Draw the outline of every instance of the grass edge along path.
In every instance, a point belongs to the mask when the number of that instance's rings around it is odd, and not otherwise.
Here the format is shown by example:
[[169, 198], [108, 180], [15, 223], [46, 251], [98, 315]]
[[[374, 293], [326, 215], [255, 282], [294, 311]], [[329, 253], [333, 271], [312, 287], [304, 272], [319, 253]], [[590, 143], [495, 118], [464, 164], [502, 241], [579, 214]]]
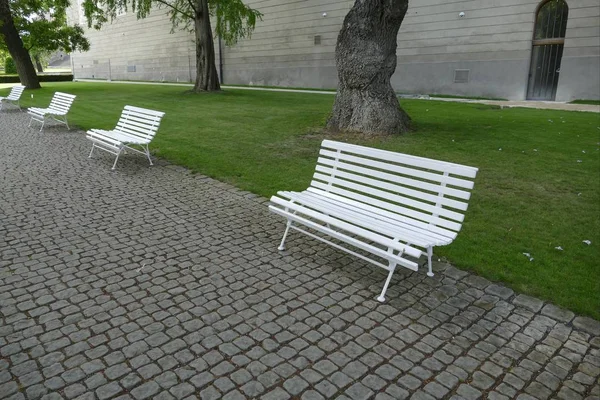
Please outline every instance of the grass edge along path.
[[[472, 104], [411, 100], [402, 100], [402, 104], [413, 119], [414, 131], [401, 136], [368, 139], [359, 135], [332, 138], [339, 140], [474, 166], [480, 169], [462, 230], [453, 245], [435, 248], [435, 255], [445, 257], [457, 267], [475, 272], [493, 281], [502, 281], [517, 291], [545, 299], [581, 314], [600, 319], [600, 202], [599, 161], [600, 123], [599, 114], [549, 110], [511, 109]], [[88, 83], [47, 83], [42, 90], [25, 92], [23, 106], [46, 106], [53, 92], [57, 90], [78, 95], [68, 120], [83, 128], [113, 128], [124, 105], [129, 104], [166, 111], [164, 121], [151, 147], [155, 155], [175, 163], [266, 197], [279, 190], [303, 190], [308, 186], [315, 167], [319, 144], [326, 136], [320, 131], [331, 109], [333, 96], [293, 93], [228, 90], [222, 93], [196, 95], [174, 86]], [[106, 165], [97, 160], [99, 167], [110, 167], [107, 159]], [[48, 129], [45, 134], [56, 134], [57, 130]]]

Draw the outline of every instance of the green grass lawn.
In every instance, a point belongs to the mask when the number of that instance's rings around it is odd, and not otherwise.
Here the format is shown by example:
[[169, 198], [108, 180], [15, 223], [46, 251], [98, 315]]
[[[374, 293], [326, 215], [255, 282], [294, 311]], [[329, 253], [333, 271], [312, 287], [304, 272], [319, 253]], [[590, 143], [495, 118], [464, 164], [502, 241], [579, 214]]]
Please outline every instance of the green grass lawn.
[[[398, 137], [368, 139], [358, 136], [344, 136], [337, 139], [411, 154], [479, 167], [479, 173], [462, 232], [452, 245], [435, 249], [436, 255], [444, 256], [460, 268], [473, 271], [489, 279], [504, 282], [518, 291], [541, 297], [577, 312], [600, 318], [600, 121], [599, 114], [515, 108], [505, 109], [481, 105], [404, 99], [401, 104], [413, 118], [414, 131]], [[219, 94], [193, 95], [181, 87], [86, 83], [46, 83], [42, 90], [25, 93], [24, 105], [46, 105], [55, 89], [78, 95], [70, 116], [70, 122], [84, 128], [113, 128], [124, 105], [129, 104], [165, 111], [166, 116], [151, 149], [156, 155], [199, 172], [267, 197], [279, 190], [300, 190], [307, 187], [313, 172], [320, 143], [325, 136], [321, 130], [331, 109], [333, 97], [327, 95], [230, 90]], [[530, 253], [534, 260], [530, 261], [523, 253]]]

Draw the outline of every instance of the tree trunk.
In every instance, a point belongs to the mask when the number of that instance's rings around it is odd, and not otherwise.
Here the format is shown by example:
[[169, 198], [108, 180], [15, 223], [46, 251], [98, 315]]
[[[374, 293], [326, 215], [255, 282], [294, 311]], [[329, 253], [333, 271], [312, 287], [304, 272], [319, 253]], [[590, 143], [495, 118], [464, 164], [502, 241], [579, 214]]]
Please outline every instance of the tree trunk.
[[34, 60], [38, 73], [44, 73], [43, 66], [39, 57], [39, 55], [36, 55], [32, 58], [34, 58]]
[[343, 25], [338, 37], [336, 49], [336, 61], [339, 83], [332, 114], [327, 123], [329, 129], [335, 131], [356, 131], [371, 134], [397, 134], [407, 130], [411, 118], [400, 107], [397, 97], [390, 83], [390, 79], [396, 68], [397, 59], [396, 54], [398, 32], [408, 7], [408, 0], [356, 0], [354, 5], [345, 18]]
[[195, 85], [193, 90], [197, 92], [206, 91], [220, 91], [220, 85], [215, 62], [215, 52], [208, 5], [208, 0], [197, 0], [196, 4], [195, 25], [196, 55], [196, 78]]
[[15, 26], [11, 11], [9, 5], [9, 0], [0, 0], [0, 33], [3, 37], [9, 52], [14, 61], [21, 83], [29, 89], [37, 89], [41, 87], [28, 51], [24, 48], [23, 43]]

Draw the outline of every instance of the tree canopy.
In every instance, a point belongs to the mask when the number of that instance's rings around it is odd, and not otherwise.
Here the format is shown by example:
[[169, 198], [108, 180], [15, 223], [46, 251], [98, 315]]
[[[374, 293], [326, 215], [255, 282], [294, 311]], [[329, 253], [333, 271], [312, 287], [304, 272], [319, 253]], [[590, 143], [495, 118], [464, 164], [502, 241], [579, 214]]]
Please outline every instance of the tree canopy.
[[10, 7], [15, 25], [26, 49], [31, 52], [53, 52], [60, 49], [70, 53], [75, 50], [84, 51], [89, 50], [89, 41], [85, 38], [83, 28], [77, 25], [73, 26], [68, 26], [66, 11], [70, 4], [69, 0], [11, 0]]
[[120, 10], [135, 12], [137, 18], [146, 18], [154, 8], [166, 8], [172, 24], [172, 32], [176, 29], [188, 30], [195, 33], [196, 49], [196, 71], [197, 75], [195, 91], [219, 90], [220, 88], [215, 66], [215, 56], [210, 17], [214, 18], [215, 24], [215, 34], [225, 41], [226, 45], [232, 45], [242, 38], [250, 36], [254, 29], [257, 21], [263, 16], [259, 11], [244, 4], [242, 0], [85, 0], [82, 5], [89, 27], [99, 28], [105, 23], [115, 18]]
[[67, 10], [70, 5], [70, 0], [0, 0], [0, 50], [8, 50], [15, 61], [21, 82], [29, 88], [39, 88], [39, 83], [31, 60], [32, 56], [39, 65], [40, 56], [62, 49], [70, 53], [75, 50], [84, 51], [89, 50], [89, 43], [84, 34], [83, 28], [79, 26], [67, 26]]

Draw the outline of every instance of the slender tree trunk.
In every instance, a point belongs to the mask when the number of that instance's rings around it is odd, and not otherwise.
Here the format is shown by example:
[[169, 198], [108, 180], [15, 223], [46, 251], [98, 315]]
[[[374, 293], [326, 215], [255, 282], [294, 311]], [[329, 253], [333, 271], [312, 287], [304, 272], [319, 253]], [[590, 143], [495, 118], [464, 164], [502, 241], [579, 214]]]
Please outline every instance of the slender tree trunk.
[[206, 91], [220, 91], [220, 85], [215, 62], [215, 52], [208, 5], [208, 0], [196, 0], [195, 28], [196, 52], [196, 80], [194, 88], [195, 92]]
[[39, 55], [34, 55], [34, 59], [35, 65], [37, 69], [38, 73], [44, 73], [43, 66], [39, 57]]
[[9, 5], [9, 0], [0, 0], [0, 34], [3, 38], [10, 54], [14, 61], [21, 83], [29, 89], [37, 89], [41, 87], [28, 51], [24, 48], [23, 43], [15, 26], [11, 11]]
[[372, 134], [397, 134], [407, 130], [410, 120], [409, 116], [401, 109], [396, 95], [390, 83], [390, 79], [396, 68], [397, 59], [396, 54], [398, 32], [408, 7], [408, 0], [356, 0], [354, 5], [345, 18], [343, 25], [338, 37], [336, 49], [336, 60], [339, 84], [332, 114], [327, 124], [328, 129], [335, 131], [356, 131]]

